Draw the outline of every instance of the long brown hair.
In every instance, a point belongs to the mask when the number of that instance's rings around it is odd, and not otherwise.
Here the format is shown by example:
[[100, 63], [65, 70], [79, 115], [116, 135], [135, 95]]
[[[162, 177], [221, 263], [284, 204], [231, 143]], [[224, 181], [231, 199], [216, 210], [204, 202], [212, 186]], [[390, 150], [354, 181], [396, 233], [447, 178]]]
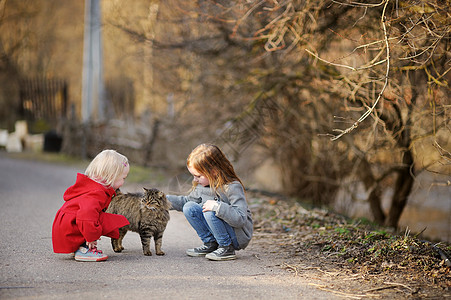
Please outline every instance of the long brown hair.
[[[234, 181], [238, 181], [244, 186], [242, 182], [236, 174], [232, 165], [221, 150], [217, 146], [210, 144], [201, 144], [194, 149], [187, 158], [187, 166], [193, 168], [206, 177], [210, 183], [210, 187], [215, 191], [220, 189], [223, 190], [223, 186]], [[197, 186], [197, 182], [193, 181], [193, 187]]]

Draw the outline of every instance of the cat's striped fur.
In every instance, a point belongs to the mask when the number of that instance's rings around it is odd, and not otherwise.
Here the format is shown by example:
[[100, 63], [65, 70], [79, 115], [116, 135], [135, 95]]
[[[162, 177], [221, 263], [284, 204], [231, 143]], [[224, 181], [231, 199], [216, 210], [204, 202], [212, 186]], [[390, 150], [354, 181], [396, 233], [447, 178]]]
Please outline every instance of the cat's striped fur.
[[112, 200], [106, 212], [124, 215], [128, 220], [130, 224], [119, 229], [120, 236], [119, 239], [111, 239], [113, 250], [120, 253], [123, 249], [122, 241], [127, 231], [131, 231], [139, 233], [141, 240], [144, 255], [152, 255], [150, 248], [151, 237], [154, 237], [155, 249], [156, 255], [162, 255], [166, 254], [161, 250], [163, 234], [169, 220], [170, 219], [169, 210], [171, 206], [164, 193], [155, 188], [149, 189], [143, 188], [145, 193], [128, 193], [124, 194], [119, 190], [116, 191], [116, 195]]

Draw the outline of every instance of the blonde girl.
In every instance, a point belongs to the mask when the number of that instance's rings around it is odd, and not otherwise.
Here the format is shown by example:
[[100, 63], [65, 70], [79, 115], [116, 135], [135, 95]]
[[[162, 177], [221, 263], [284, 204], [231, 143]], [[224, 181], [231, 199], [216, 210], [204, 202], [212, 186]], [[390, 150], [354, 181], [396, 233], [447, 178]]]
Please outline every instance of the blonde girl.
[[217, 146], [209, 144], [201, 144], [194, 149], [187, 158], [187, 169], [193, 176], [193, 184], [191, 192], [186, 196], [167, 195], [174, 209], [182, 211], [190, 224], [195, 230], [204, 245], [186, 251], [187, 255], [195, 257], [204, 256], [211, 260], [231, 260], [236, 258], [235, 250], [244, 249], [250, 242], [253, 232], [253, 221], [246, 200], [243, 184], [236, 174], [232, 165], [221, 150]]
[[88, 166], [84, 174], [78, 173], [75, 184], [68, 188], [65, 192], [63, 198], [65, 202], [58, 211], [53, 223], [52, 232], [53, 249], [55, 253], [75, 253], [75, 261], [104, 261], [109, 257], [97, 249], [97, 241], [102, 235], [114, 238], [119, 238], [119, 228], [129, 224], [128, 220], [123, 216], [105, 212], [116, 190], [122, 186], [129, 172], [129, 162], [125, 156], [113, 150], [104, 150], [95, 157]]

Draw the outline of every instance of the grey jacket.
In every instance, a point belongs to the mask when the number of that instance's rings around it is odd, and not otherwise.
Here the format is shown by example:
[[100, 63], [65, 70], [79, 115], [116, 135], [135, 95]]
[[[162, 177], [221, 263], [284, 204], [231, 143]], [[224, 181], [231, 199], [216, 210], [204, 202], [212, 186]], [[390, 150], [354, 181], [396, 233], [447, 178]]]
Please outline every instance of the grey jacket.
[[238, 181], [234, 181], [224, 187], [224, 192], [220, 191], [216, 194], [211, 191], [210, 187], [205, 187], [198, 185], [189, 195], [185, 196], [167, 195], [167, 199], [171, 202], [173, 210], [174, 209], [182, 212], [184, 204], [189, 201], [193, 201], [197, 203], [202, 204], [209, 200], [214, 200], [218, 202], [213, 209], [215, 212], [217, 217], [223, 220], [233, 227], [239, 244], [240, 249], [245, 249], [251, 240], [253, 232], [253, 223], [251, 213], [248, 207], [246, 200], [243, 186]]

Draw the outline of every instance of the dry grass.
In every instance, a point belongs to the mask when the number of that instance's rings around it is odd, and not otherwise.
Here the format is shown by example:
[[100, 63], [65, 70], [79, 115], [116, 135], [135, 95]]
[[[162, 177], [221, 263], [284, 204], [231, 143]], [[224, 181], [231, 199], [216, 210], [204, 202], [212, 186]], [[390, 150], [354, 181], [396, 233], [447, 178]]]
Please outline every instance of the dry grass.
[[349, 219], [322, 209], [306, 209], [296, 202], [249, 193], [249, 200], [255, 223], [255, 231], [253, 247], [257, 246], [269, 255], [275, 255], [282, 260], [280, 267], [295, 275], [310, 280], [312, 285], [345, 298], [357, 299], [377, 297], [403, 299], [419, 298], [440, 299], [451, 297], [451, 266], [440, 255], [439, 251], [451, 258], [451, 245], [446, 243], [434, 243], [422, 240], [408, 232], [398, 235], [386, 228], [379, 227], [367, 221]]

